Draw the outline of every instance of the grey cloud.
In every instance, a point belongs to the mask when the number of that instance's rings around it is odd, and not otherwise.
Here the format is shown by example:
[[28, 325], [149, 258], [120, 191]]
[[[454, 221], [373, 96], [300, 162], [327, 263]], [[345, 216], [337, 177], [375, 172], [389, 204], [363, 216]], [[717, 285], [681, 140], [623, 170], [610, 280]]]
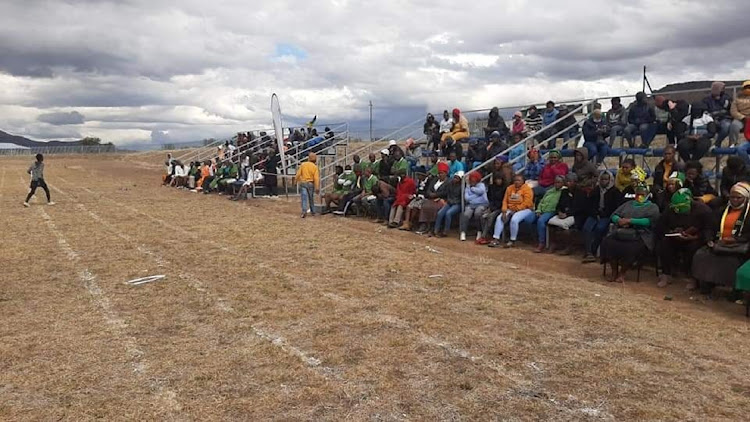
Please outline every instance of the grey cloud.
[[85, 121], [85, 116], [77, 111], [72, 111], [70, 112], [59, 112], [47, 113], [39, 115], [37, 119], [38, 121], [46, 123], [53, 125], [68, 125], [83, 124]]

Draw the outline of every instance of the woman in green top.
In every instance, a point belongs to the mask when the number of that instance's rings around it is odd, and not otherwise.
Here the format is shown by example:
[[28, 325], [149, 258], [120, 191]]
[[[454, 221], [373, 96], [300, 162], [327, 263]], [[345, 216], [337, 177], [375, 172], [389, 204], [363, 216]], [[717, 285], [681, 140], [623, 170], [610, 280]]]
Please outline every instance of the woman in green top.
[[637, 260], [654, 249], [654, 241], [652, 229], [659, 218], [659, 207], [650, 201], [648, 185], [641, 183], [635, 189], [635, 199], [625, 203], [616, 209], [611, 218], [614, 227], [609, 236], [601, 243], [601, 259], [603, 264], [610, 263], [612, 270], [612, 277], [610, 281], [624, 282], [627, 272]]
[[555, 216], [555, 212], [560, 199], [565, 180], [565, 177], [559, 175], [555, 177], [553, 188], [546, 192], [536, 208], [536, 222], [538, 238], [539, 243], [534, 252], [539, 253], [543, 252], [546, 246], [546, 238], [547, 224], [551, 218]]

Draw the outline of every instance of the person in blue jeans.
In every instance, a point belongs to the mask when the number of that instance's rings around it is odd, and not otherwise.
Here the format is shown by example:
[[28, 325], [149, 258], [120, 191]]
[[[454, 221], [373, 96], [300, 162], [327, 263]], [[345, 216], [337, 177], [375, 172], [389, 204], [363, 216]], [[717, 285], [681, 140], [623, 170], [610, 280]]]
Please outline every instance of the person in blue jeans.
[[635, 147], [635, 136], [640, 135], [643, 148], [648, 148], [656, 134], [656, 116], [654, 107], [649, 104], [646, 100], [647, 96], [643, 91], [636, 94], [636, 102], [631, 107], [628, 113], [628, 125], [625, 127], [623, 137], [627, 141], [630, 148]]
[[546, 192], [537, 206], [535, 215], [538, 240], [538, 245], [534, 252], [539, 253], [543, 252], [546, 247], [547, 222], [556, 215], [556, 209], [561, 195], [565, 180], [564, 176], [558, 175], [555, 178], [553, 187]]
[[593, 215], [588, 216], [584, 223], [583, 230], [585, 250], [582, 262], [587, 263], [595, 262], [597, 252], [602, 240], [607, 233], [609, 228], [611, 216], [620, 204], [622, 195], [620, 191], [613, 186], [611, 173], [605, 171], [600, 174], [597, 187], [590, 193], [590, 208], [596, 210]]
[[746, 165], [750, 165], [750, 140], [746, 140], [748, 141], [743, 142], [739, 145], [738, 145], [736, 149], [737, 151], [737, 155], [744, 161]]
[[588, 152], [588, 157], [594, 158], [597, 165], [603, 162], [609, 150], [609, 145], [605, 139], [609, 133], [609, 128], [606, 122], [603, 118], [601, 109], [595, 109], [590, 117], [583, 123], [583, 132], [584, 142], [583, 146], [587, 148]]
[[437, 237], [446, 237], [451, 225], [453, 217], [461, 211], [461, 190], [462, 179], [464, 175], [464, 171], [459, 171], [454, 174], [452, 179], [437, 191], [438, 196], [446, 201], [445, 205], [437, 213], [434, 229], [434, 235]]

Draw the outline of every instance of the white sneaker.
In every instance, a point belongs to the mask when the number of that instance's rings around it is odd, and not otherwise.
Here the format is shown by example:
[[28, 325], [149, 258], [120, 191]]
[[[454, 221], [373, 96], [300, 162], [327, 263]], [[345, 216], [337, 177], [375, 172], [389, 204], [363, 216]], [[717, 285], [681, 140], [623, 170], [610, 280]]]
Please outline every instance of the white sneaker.
[[23, 205], [25, 207], [30, 207], [30, 204], [28, 202], [24, 202]]
[[479, 231], [477, 231], [476, 235], [476, 239], [474, 240], [478, 240], [482, 237], [482, 233]]
[[56, 204], [55, 202], [51, 201], [46, 205], [52, 206]]
[[460, 240], [463, 241], [467, 240], [466, 239], [466, 234], [465, 232], [461, 232], [460, 236]]

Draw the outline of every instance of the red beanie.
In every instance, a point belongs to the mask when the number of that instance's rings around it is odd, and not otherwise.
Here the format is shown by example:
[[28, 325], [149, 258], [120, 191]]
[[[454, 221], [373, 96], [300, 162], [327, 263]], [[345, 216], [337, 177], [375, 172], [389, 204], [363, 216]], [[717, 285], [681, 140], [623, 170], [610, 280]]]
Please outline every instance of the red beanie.
[[443, 172], [448, 173], [450, 168], [448, 164], [444, 162], [440, 162], [437, 164], [438, 172]]
[[453, 116], [460, 116], [460, 110], [458, 108], [454, 108], [452, 112]]
[[469, 175], [469, 179], [471, 183], [475, 183], [475, 184], [480, 182], [482, 178], [482, 175], [478, 172], [474, 172]]

